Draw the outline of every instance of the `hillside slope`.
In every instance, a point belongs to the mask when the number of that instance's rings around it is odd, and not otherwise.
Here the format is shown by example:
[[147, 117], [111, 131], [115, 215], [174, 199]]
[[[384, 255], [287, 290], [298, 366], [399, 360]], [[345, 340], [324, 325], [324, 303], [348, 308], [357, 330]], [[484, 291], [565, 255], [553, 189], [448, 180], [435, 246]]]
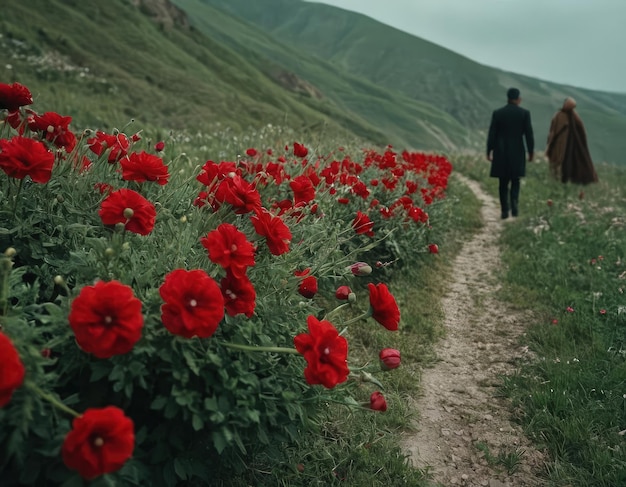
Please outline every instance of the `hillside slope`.
[[521, 89], [525, 106], [531, 110], [539, 149], [543, 148], [550, 119], [566, 96], [572, 96], [578, 100], [578, 110], [587, 126], [592, 154], [596, 160], [625, 163], [623, 136], [626, 131], [626, 96], [577, 88], [549, 82], [484, 66], [446, 49], [378, 22], [366, 16], [322, 4], [293, 0], [266, 0], [255, 2], [244, 0], [201, 0], [206, 3], [236, 15], [257, 26], [261, 27], [285, 44], [308, 52], [357, 77], [371, 81], [381, 87], [401, 93], [415, 100], [430, 104], [451, 115], [461, 124], [478, 135], [482, 135], [488, 126], [491, 110], [505, 103], [505, 90], [513, 84]]
[[146, 126], [194, 131], [214, 129], [218, 123], [236, 130], [272, 123], [293, 128], [296, 133], [325, 130], [349, 137], [357, 136], [381, 143], [389, 143], [387, 135], [372, 124], [325, 100], [317, 100], [286, 89], [227, 46], [201, 33], [190, 25], [184, 12], [166, 0], [111, 0], [105, 4], [92, 0], [30, 0], [24, 3], [1, 0], [0, 35], [0, 81], [6, 82], [18, 81], [28, 86], [35, 96], [36, 105], [74, 116], [74, 127], [95, 126], [101, 128], [123, 125], [135, 118], [142, 128]]
[[390, 142], [400, 139], [402, 145], [430, 149], [448, 149], [467, 145], [469, 141], [468, 130], [450, 115], [429, 103], [411, 98], [400, 92], [382, 87], [360, 76], [353, 76], [348, 72], [301, 50], [297, 50], [252, 25], [211, 6], [201, 0], [173, 0], [176, 4], [187, 12], [193, 25], [209, 36], [226, 44], [260, 70], [275, 78], [280, 78], [284, 72], [294, 72], [298, 80], [304, 80], [316, 90], [313, 94], [329, 100], [341, 108], [375, 124], [379, 129], [390, 135]]

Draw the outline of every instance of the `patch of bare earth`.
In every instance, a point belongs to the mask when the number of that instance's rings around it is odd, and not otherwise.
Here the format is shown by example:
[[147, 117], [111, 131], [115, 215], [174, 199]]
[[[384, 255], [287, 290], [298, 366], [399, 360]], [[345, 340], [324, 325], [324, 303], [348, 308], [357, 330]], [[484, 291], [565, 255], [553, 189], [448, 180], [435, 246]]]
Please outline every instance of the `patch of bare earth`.
[[476, 182], [462, 178], [482, 202], [481, 214], [484, 227], [466, 243], [453, 265], [452, 278], [443, 301], [445, 316], [445, 337], [437, 347], [438, 360], [432, 368], [425, 369], [421, 376], [421, 396], [414, 399], [419, 418], [414, 431], [403, 438], [403, 446], [414, 466], [430, 469], [434, 485], [451, 486], [523, 487], [544, 485], [540, 477], [543, 466], [543, 454], [532, 447], [519, 427], [510, 421], [510, 403], [498, 395], [501, 376], [513, 373], [529, 352], [518, 341], [531, 320], [531, 313], [513, 309], [496, 297], [499, 287], [496, 272], [501, 264], [498, 240], [504, 224], [515, 224], [515, 219], [501, 220], [499, 205], [494, 198], [484, 192]]

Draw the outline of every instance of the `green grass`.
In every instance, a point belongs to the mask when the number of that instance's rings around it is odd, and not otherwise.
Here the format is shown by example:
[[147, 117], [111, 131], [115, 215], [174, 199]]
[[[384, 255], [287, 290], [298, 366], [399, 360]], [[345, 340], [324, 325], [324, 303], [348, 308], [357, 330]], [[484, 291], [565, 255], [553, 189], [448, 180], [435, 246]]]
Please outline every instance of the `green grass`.
[[[600, 183], [584, 187], [562, 184], [548, 179], [547, 163], [531, 164], [522, 188], [520, 218], [505, 227], [502, 242], [504, 248], [502, 276], [506, 283], [501, 295], [521, 309], [534, 309], [535, 318], [525, 338], [536, 356], [531, 362], [523, 365], [519, 373], [504, 379], [503, 390], [513, 401], [517, 419], [538, 448], [546, 448], [552, 459], [547, 474], [552, 486], [609, 486], [626, 485], [626, 455], [623, 432], [626, 428], [626, 317], [625, 307], [626, 206], [626, 173], [623, 169], [602, 165], [597, 167]], [[497, 183], [487, 178], [487, 164], [466, 158], [460, 170], [482, 181], [493, 195], [497, 189]]]

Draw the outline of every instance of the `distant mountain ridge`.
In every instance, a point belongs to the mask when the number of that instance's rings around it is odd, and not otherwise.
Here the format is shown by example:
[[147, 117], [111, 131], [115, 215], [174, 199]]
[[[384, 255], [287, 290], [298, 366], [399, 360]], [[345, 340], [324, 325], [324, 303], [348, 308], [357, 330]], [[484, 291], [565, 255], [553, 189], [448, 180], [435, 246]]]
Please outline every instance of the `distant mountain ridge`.
[[[351, 74], [374, 83], [381, 87], [427, 104], [448, 114], [472, 133], [474, 141], [480, 139], [488, 125], [491, 111], [505, 103], [505, 90], [512, 85], [520, 88], [525, 106], [531, 110], [539, 149], [543, 148], [550, 119], [566, 96], [572, 96], [578, 100], [578, 111], [585, 122], [589, 135], [591, 149], [595, 159], [626, 164], [623, 138], [626, 133], [626, 95], [589, 90], [541, 80], [484, 66], [449, 50], [376, 21], [366, 16], [323, 4], [294, 0], [197, 0], [237, 16], [261, 28], [289, 46], [303, 50]], [[187, 0], [174, 0], [180, 6]], [[297, 66], [290, 66], [297, 72]]]

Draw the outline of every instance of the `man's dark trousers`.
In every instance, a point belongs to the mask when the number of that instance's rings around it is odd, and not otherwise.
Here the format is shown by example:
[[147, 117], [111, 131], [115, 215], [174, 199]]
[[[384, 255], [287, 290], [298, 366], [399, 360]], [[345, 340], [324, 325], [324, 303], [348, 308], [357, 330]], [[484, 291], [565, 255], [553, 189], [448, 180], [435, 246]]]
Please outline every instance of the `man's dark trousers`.
[[[518, 216], [518, 206], [520, 187], [520, 178], [499, 177], [499, 196], [502, 215], [501, 213], [502, 218], [507, 218], [509, 215], [509, 208], [514, 217]], [[510, 184], [510, 190], [508, 189]]]

